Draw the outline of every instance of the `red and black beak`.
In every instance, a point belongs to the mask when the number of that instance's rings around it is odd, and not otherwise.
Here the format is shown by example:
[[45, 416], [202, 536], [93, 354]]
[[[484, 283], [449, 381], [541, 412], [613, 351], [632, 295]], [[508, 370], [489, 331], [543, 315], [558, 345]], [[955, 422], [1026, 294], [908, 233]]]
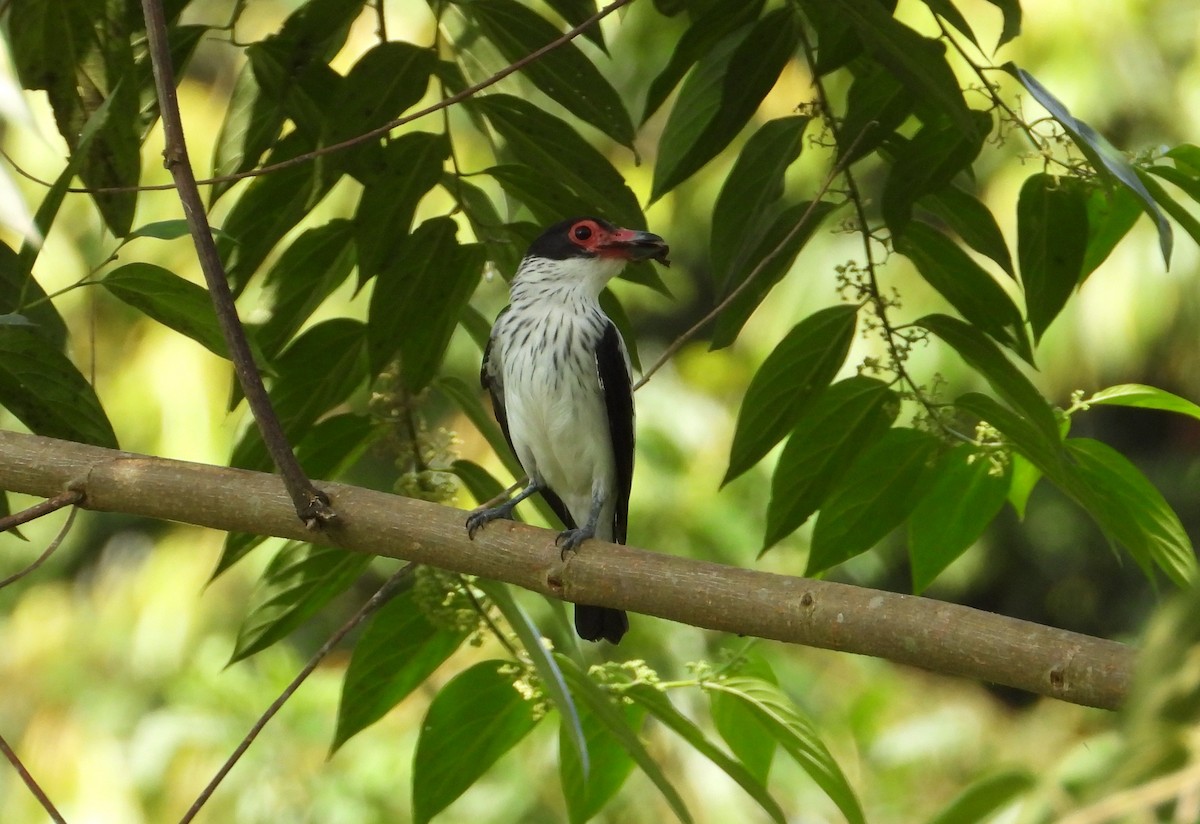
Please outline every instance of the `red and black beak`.
[[654, 260], [669, 267], [669, 247], [662, 237], [649, 232], [620, 228], [608, 233], [599, 246], [600, 254], [618, 256], [633, 261]]

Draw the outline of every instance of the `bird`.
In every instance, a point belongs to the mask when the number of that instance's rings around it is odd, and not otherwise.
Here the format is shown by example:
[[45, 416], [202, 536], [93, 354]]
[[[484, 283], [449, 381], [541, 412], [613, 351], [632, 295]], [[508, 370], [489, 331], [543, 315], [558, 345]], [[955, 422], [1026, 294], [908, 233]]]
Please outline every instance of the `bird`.
[[[539, 492], [566, 527], [555, 539], [564, 560], [590, 538], [625, 544], [634, 457], [634, 408], [630, 361], [624, 339], [599, 304], [600, 291], [631, 262], [654, 260], [668, 266], [669, 247], [661, 237], [651, 232], [621, 228], [599, 217], [575, 217], [551, 225], [531, 243], [512, 280], [509, 304], [496, 317], [483, 357], [479, 381], [491, 396], [493, 411], [509, 445], [528, 477], [522, 491], [497, 507], [476, 509], [465, 522], [470, 539], [490, 521], [509, 517], [520, 502]], [[618, 643], [630, 627], [624, 610], [577, 603], [575, 610], [575, 631], [584, 640]]]

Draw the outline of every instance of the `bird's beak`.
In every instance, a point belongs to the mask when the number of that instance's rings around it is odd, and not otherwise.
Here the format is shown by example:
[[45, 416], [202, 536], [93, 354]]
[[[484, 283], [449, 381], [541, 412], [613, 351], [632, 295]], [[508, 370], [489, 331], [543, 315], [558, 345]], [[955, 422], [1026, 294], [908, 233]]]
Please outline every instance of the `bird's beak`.
[[655, 260], [666, 266], [671, 265], [668, 258], [669, 247], [662, 237], [649, 232], [620, 228], [608, 235], [602, 246], [602, 253], [620, 256], [632, 261]]

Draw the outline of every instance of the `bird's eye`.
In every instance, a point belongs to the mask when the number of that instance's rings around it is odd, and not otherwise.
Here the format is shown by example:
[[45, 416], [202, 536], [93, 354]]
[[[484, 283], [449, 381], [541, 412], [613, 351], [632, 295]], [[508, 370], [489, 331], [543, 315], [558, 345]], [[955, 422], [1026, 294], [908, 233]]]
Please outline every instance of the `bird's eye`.
[[587, 225], [581, 224], [574, 227], [572, 231], [574, 238], [579, 241], [586, 241], [592, 237], [593, 233], [592, 229]]

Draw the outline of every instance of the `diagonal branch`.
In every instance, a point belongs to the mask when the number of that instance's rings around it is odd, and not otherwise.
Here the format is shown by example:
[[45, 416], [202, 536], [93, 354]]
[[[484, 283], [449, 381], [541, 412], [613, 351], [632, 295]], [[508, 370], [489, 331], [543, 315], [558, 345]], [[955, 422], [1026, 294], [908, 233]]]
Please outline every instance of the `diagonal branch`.
[[327, 531], [313, 534], [298, 523], [277, 477], [267, 474], [142, 456], [31, 435], [0, 431], [0, 489], [48, 497], [68, 488], [83, 490], [88, 508], [184, 522], [221, 530], [273, 535], [421, 563], [511, 583], [552, 597], [623, 609], [719, 631], [874, 656], [936, 672], [1006, 685], [1084, 705], [1116, 709], [1128, 694], [1135, 651], [1126, 645], [934, 600], [830, 582], [780, 575], [662, 554], [628, 546], [591, 542], [564, 565], [554, 544], [554, 532], [511, 522], [496, 522], [468, 541], [460, 510], [332, 482], [325, 485], [341, 516]]
[[335, 516], [327, 497], [313, 486], [298, 463], [272, 405], [256, 365], [217, 251], [188, 155], [175, 86], [174, 70], [170, 58], [166, 21], [160, 0], [141, 0], [165, 137], [164, 158], [174, 180], [220, 326], [241, 387], [270, 454], [282, 476], [297, 516], [311, 529], [317, 529]]

